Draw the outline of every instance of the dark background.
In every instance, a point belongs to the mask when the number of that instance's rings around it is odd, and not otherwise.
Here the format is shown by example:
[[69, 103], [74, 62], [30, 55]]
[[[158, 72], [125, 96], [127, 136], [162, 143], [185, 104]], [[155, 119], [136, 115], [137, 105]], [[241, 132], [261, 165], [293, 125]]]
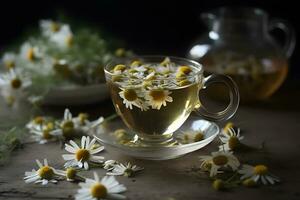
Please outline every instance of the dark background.
[[[39, 19], [57, 19], [61, 13], [75, 21], [85, 22], [96, 27], [100, 27], [120, 39], [126, 41], [126, 47], [133, 49], [138, 54], [161, 54], [183, 56], [186, 54], [188, 48], [198, 36], [206, 31], [206, 27], [202, 24], [199, 18], [201, 13], [220, 6], [243, 6], [258, 7], [267, 11], [271, 17], [282, 18], [287, 20], [293, 25], [296, 30], [298, 38], [300, 38], [297, 21], [300, 17], [300, 11], [296, 1], [287, 0], [275, 1], [267, 1], [257, 0], [247, 1], [243, 0], [237, 1], [222, 1], [218, 0], [196, 1], [148, 1], [108, 0], [52, 1], [48, 0], [38, 1], [20, 1], [12, 0], [10, 1], [2, 1], [0, 16], [1, 23], [0, 40], [0, 49], [2, 54], [5, 47], [14, 42], [28, 31], [31, 27], [37, 27]], [[300, 79], [300, 70], [298, 66], [300, 60], [298, 56], [299, 49], [296, 45], [296, 49], [290, 61], [290, 70], [288, 79], [292, 81]]]

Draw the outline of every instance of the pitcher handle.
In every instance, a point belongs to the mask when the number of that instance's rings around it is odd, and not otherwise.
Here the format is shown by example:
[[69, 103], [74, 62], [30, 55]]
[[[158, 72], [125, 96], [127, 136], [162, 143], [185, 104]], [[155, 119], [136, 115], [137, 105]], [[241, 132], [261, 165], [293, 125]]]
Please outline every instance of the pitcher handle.
[[[204, 89], [208, 86], [214, 83], [222, 83], [226, 85], [228, 87], [230, 96], [230, 101], [227, 107], [223, 111], [217, 112], [211, 112], [206, 109], [203, 105], [200, 105], [200, 107], [195, 109], [195, 112], [204, 118], [213, 121], [217, 121], [226, 120], [230, 118], [234, 115], [237, 110], [239, 103], [240, 98], [238, 88], [234, 81], [228, 76], [224, 75], [218, 75], [214, 74], [204, 78], [203, 82], [203, 86], [202, 88]], [[201, 103], [200, 99], [199, 100]]]
[[296, 43], [296, 36], [295, 31], [291, 24], [290, 25], [287, 21], [280, 19], [274, 19], [270, 21], [269, 26], [269, 31], [271, 31], [275, 29], [279, 29], [283, 31], [285, 35], [285, 42], [283, 46], [283, 49], [286, 56], [288, 58], [291, 56], [294, 50]]

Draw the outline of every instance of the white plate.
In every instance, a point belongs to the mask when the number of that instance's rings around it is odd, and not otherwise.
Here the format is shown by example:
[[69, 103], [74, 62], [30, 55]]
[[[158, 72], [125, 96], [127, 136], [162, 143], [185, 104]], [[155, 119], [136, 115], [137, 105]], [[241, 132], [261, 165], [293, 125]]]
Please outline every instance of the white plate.
[[[120, 119], [117, 123], [109, 122], [107, 124], [104, 131], [94, 137], [109, 151], [113, 151], [130, 156], [142, 159], [151, 160], [164, 160], [173, 159], [184, 155], [200, 149], [207, 145], [217, 136], [219, 132], [219, 128], [217, 124], [208, 121], [193, 117], [190, 117], [183, 125], [181, 128], [174, 133], [174, 138], [176, 138], [181, 134], [186, 131], [195, 130], [201, 131], [204, 135], [204, 139], [200, 141], [186, 144], [180, 144], [172, 146], [164, 146], [148, 147], [129, 145], [123, 144], [117, 141], [116, 135], [112, 133], [118, 128], [125, 128], [125, 126], [120, 126]], [[129, 135], [129, 140], [134, 140], [135, 135]]]
[[78, 86], [59, 88], [54, 88], [49, 91], [44, 99], [43, 104], [46, 105], [80, 105], [96, 103], [104, 100], [109, 98], [109, 94], [108, 89], [105, 83], [101, 84], [100, 84], [85, 86]]

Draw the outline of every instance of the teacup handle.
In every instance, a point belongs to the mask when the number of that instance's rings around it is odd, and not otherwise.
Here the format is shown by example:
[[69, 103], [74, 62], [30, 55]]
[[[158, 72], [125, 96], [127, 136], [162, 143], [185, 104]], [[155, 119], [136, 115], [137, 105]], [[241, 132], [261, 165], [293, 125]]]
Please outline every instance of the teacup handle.
[[217, 121], [226, 120], [230, 118], [234, 115], [237, 110], [239, 103], [240, 98], [238, 88], [236, 84], [229, 76], [213, 74], [203, 79], [203, 85], [202, 89], [204, 89], [208, 86], [214, 83], [222, 83], [226, 85], [228, 87], [230, 96], [230, 102], [226, 108], [222, 111], [216, 112], [212, 112], [208, 111], [201, 103], [200, 107], [195, 109], [196, 113], [200, 115], [204, 118], [211, 121]]

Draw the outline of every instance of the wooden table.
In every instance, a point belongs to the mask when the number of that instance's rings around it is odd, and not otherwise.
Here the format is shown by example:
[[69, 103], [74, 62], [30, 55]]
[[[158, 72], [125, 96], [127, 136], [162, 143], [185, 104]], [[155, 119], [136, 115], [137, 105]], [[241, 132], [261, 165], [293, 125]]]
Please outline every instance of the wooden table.
[[[203, 149], [174, 160], [162, 161], [154, 161], [138, 160], [118, 154], [114, 152], [106, 152], [102, 154], [108, 159], [116, 159], [123, 162], [130, 161], [146, 169], [132, 178], [116, 177], [120, 182], [126, 185], [128, 190], [125, 194], [129, 199], [170, 200], [182, 200], [194, 199], [213, 200], [217, 199], [228, 200], [238, 199], [243, 200], [263, 200], [267, 199], [300, 200], [300, 121], [299, 90], [294, 88], [287, 91], [283, 88], [281, 92], [274, 96], [271, 101], [254, 106], [241, 106], [233, 120], [244, 132], [244, 143], [254, 146], [259, 146], [262, 141], [266, 141], [267, 153], [253, 153], [240, 155], [242, 160], [255, 164], [263, 163], [268, 165], [273, 173], [280, 177], [282, 181], [280, 185], [256, 188], [252, 189], [243, 187], [239, 187], [225, 192], [216, 191], [212, 189], [210, 180], [192, 169], [199, 166], [198, 156], [206, 154], [217, 149], [217, 144], [214, 142]], [[24, 148], [14, 151], [10, 160], [5, 166], [0, 167], [0, 199], [72, 199], [78, 188], [77, 184], [63, 181], [56, 184], [50, 184], [45, 187], [40, 185], [32, 184], [25, 184], [23, 180], [24, 172], [32, 169], [35, 165], [34, 159], [39, 159], [48, 158], [54, 167], [63, 167], [63, 161], [60, 155], [66, 151], [61, 149], [57, 143], [51, 143], [46, 145], [34, 144], [29, 144], [24, 146]], [[76, 112], [84, 110], [89, 111], [93, 114], [100, 114], [106, 116], [113, 112], [112, 104], [108, 101], [96, 106], [74, 108], [70, 111]], [[58, 108], [48, 107], [44, 109], [47, 114], [62, 115], [63, 107]], [[101, 175], [105, 174], [104, 169], [95, 169], [81, 173], [87, 177], [92, 177], [92, 171], [96, 171]], [[1, 110], [0, 119], [7, 115], [8, 111]]]

